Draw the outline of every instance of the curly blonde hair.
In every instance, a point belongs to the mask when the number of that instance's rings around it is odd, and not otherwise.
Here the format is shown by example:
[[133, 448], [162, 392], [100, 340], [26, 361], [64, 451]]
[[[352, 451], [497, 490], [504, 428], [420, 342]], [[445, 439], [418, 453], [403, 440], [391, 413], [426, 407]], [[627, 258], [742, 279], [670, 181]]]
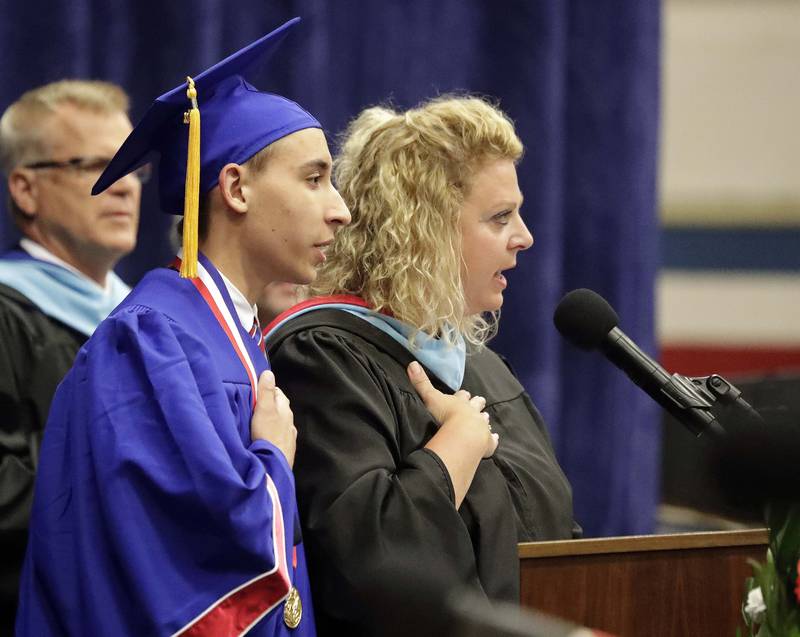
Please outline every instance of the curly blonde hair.
[[443, 96], [400, 114], [384, 107], [369, 107], [353, 120], [344, 134], [333, 169], [337, 186], [352, 214], [352, 223], [339, 231], [311, 291], [315, 294], [357, 294], [379, 311], [385, 311], [423, 332], [453, 341], [453, 327], [474, 345], [481, 345], [493, 335], [497, 314], [467, 316], [462, 279], [461, 234], [459, 224], [460, 210], [475, 175], [486, 162], [499, 159], [520, 160], [524, 149], [508, 116], [484, 99], [467, 96]]

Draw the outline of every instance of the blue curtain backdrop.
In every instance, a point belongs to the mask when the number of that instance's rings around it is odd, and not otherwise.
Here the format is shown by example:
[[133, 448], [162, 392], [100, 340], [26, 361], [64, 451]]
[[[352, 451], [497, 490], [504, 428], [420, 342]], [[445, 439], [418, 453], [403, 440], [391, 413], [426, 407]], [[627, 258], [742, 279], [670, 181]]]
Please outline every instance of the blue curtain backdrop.
[[[660, 0], [319, 0], [60, 0], [16, 2], [0, 0], [0, 108], [5, 109], [24, 89], [67, 76], [109, 79], [123, 85], [133, 97], [133, 120], [139, 118], [154, 97], [297, 14], [305, 18], [269, 69], [258, 69], [250, 79], [256, 86], [291, 96], [316, 114], [333, 137], [361, 107], [388, 100], [402, 108], [444, 91], [467, 90], [495, 97], [516, 122], [527, 149], [520, 171], [526, 215], [537, 242], [512, 274], [500, 333], [493, 346], [509, 358], [548, 421], [560, 459], [574, 486], [577, 516], [590, 536], [651, 532], [658, 492], [659, 414], [647, 398], [598, 355], [577, 352], [563, 342], [552, 326], [551, 313], [563, 293], [576, 287], [591, 287], [607, 297], [620, 313], [624, 330], [647, 350], [653, 352], [653, 286], [657, 262], [656, 171], [659, 94]], [[132, 283], [147, 269], [167, 261], [171, 252], [166, 234], [170, 218], [158, 212], [153, 185], [145, 192], [139, 248], [117, 270]], [[16, 240], [5, 214], [0, 229], [4, 247]]]

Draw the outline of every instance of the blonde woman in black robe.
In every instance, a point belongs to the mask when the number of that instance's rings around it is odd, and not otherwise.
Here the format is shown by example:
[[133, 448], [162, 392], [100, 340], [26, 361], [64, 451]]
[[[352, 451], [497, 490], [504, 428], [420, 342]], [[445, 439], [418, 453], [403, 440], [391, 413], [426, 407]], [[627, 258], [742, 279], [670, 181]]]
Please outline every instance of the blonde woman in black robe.
[[570, 486], [557, 462], [540, 414], [506, 362], [485, 345], [495, 329], [507, 282], [504, 274], [534, 241], [521, 215], [522, 199], [515, 168], [524, 150], [511, 122], [498, 108], [479, 98], [439, 98], [403, 113], [370, 107], [351, 123], [335, 165], [337, 185], [352, 214], [352, 223], [336, 236], [312, 290], [313, 297], [267, 327], [268, 352], [275, 373], [292, 404], [299, 438], [295, 470], [298, 498], [320, 634], [376, 634], [382, 631], [368, 622], [370, 591], [402, 576], [397, 567], [435, 579], [444, 588], [467, 587], [491, 599], [517, 601], [519, 596], [518, 541], [566, 539], [575, 535]]

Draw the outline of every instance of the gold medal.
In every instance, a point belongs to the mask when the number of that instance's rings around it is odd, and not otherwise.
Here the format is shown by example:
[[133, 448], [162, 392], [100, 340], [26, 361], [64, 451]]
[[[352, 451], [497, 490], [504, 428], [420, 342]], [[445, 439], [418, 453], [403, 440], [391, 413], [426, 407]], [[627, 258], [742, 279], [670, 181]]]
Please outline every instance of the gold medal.
[[285, 602], [284, 609], [284, 622], [290, 629], [294, 629], [299, 625], [302, 618], [302, 604], [300, 596], [296, 588], [295, 587], [291, 587]]

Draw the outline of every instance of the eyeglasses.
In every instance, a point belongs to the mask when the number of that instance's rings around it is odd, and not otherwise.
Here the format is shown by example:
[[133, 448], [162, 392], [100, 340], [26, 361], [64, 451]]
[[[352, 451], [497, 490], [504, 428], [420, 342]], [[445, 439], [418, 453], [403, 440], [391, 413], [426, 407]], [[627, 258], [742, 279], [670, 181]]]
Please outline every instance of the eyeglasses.
[[[23, 166], [26, 168], [35, 170], [46, 169], [65, 169], [74, 171], [81, 174], [91, 175], [93, 174], [99, 176], [106, 168], [111, 160], [110, 158], [96, 157], [75, 157], [61, 161], [49, 160], [36, 162]], [[136, 178], [143, 184], [150, 180], [151, 172], [151, 164], [145, 164], [131, 173]]]

